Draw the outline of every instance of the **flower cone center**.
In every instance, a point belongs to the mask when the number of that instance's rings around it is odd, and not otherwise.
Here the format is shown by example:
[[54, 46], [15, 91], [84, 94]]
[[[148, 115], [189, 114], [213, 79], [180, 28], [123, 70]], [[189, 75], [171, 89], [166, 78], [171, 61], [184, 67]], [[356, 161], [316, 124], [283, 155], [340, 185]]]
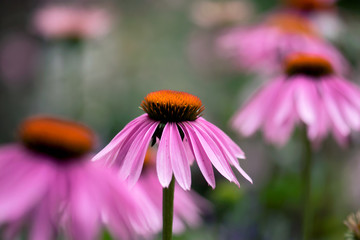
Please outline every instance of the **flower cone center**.
[[318, 77], [327, 75], [332, 74], [334, 70], [331, 63], [325, 58], [321, 56], [310, 54], [301, 53], [297, 53], [289, 56], [285, 61], [285, 71], [287, 75], [294, 75], [301, 74]]
[[159, 90], [161, 91], [152, 92], [147, 95], [141, 103], [141, 107], [152, 119], [163, 122], [171, 122], [192, 121], [196, 120], [200, 115], [204, 108], [201, 101], [198, 97], [185, 92], [174, 91], [170, 90]]
[[33, 150], [51, 155], [58, 158], [68, 158], [80, 156], [91, 151], [94, 145], [94, 135], [90, 129], [78, 123], [66, 120], [58, 119], [50, 117], [35, 117], [27, 120], [20, 126], [20, 137], [25, 146]]
[[279, 14], [269, 18], [267, 22], [269, 24], [268, 25], [276, 27], [284, 32], [289, 33], [303, 34], [311, 36], [318, 36], [316, 32], [308, 21], [302, 17], [296, 15], [284, 14]]

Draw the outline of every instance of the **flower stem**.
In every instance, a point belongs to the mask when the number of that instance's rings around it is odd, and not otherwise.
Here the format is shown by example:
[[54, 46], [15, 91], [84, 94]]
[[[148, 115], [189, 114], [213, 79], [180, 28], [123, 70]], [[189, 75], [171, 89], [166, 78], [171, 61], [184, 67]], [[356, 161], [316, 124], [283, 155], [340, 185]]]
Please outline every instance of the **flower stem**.
[[304, 202], [303, 209], [303, 240], [308, 240], [310, 239], [311, 227], [312, 218], [311, 207], [311, 171], [313, 155], [311, 144], [305, 132], [303, 140], [304, 144], [304, 160], [303, 164], [304, 163], [302, 171], [303, 194], [303, 204]]
[[173, 176], [168, 188], [163, 188], [163, 230], [162, 239], [165, 240], [171, 240], [172, 238], [173, 217], [174, 194], [175, 186], [175, 181], [174, 176]]

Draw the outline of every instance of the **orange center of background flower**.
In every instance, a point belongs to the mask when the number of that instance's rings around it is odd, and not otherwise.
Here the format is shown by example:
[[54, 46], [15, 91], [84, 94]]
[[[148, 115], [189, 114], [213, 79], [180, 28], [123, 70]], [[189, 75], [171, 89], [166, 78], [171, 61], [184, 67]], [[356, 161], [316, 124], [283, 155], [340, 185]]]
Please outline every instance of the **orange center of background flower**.
[[152, 92], [147, 95], [141, 103], [141, 107], [149, 116], [151, 118], [158, 121], [165, 122], [195, 121], [200, 115], [204, 108], [200, 99], [195, 96], [185, 92], [174, 91], [170, 90], [159, 90], [161, 91]]
[[312, 54], [300, 53], [295, 53], [297, 54], [292, 54], [286, 58], [284, 65], [285, 65], [285, 71], [287, 75], [303, 74], [317, 77], [327, 75], [334, 73], [334, 70], [331, 63], [324, 57]]
[[58, 119], [50, 117], [35, 117], [27, 120], [20, 126], [20, 138], [26, 146], [33, 150], [51, 155], [60, 158], [68, 158], [80, 156], [92, 150], [95, 140], [93, 132], [88, 128], [78, 123], [66, 120]]
[[304, 11], [309, 11], [324, 10], [328, 10], [335, 6], [334, 5], [332, 1], [320, 0], [283, 0], [287, 6], [298, 9]]
[[308, 21], [302, 17], [296, 15], [284, 14], [277, 14], [279, 15], [274, 15], [270, 17], [267, 21], [268, 25], [276, 27], [281, 30], [287, 33], [292, 33], [310, 35], [308, 36], [316, 37], [317, 33], [316, 32]]

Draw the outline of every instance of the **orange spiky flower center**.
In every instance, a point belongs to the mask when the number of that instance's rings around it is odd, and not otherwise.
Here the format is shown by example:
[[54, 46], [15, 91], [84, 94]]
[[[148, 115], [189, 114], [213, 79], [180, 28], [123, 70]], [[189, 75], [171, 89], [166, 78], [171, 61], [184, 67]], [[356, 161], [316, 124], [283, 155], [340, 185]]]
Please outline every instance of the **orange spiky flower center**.
[[152, 92], [147, 95], [144, 99], [141, 104], [141, 108], [146, 112], [151, 119], [163, 122], [171, 122], [192, 121], [196, 120], [200, 115], [204, 109], [201, 101], [198, 97], [188, 93], [184, 92], [168, 90], [159, 90], [161, 91]]
[[286, 74], [290, 76], [300, 74], [317, 77], [333, 74], [334, 70], [332, 64], [324, 57], [318, 55], [302, 53], [295, 53], [287, 57], [284, 64]]
[[290, 7], [298, 9], [304, 11], [313, 11], [324, 10], [328, 10], [334, 7], [334, 1], [324, 0], [284, 0], [285, 4]]
[[93, 132], [88, 128], [78, 123], [66, 120], [49, 117], [35, 117], [24, 121], [20, 128], [19, 134], [22, 141], [25, 146], [32, 150], [50, 155], [58, 159], [64, 159], [78, 157], [87, 153], [92, 150], [95, 141]]
[[267, 21], [267, 24], [271, 26], [276, 27], [282, 31], [287, 33], [291, 33], [302, 34], [315, 37], [318, 36], [316, 32], [308, 21], [302, 17], [297, 15], [283, 14], [272, 15]]

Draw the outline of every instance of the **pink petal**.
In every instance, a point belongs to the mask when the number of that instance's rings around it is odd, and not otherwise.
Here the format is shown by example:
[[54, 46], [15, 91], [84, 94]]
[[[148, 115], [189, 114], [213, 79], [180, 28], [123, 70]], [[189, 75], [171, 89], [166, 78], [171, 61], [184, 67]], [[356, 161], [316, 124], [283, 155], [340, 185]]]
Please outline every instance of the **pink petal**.
[[226, 146], [229, 151], [237, 158], [243, 159], [245, 158], [245, 154], [244, 153], [238, 145], [232, 140], [221, 130], [218, 127], [201, 117], [200, 117], [195, 121], [201, 122], [201, 124], [206, 126], [220, 141], [221, 142], [227, 143]]
[[[217, 145], [218, 147], [224, 155], [229, 163], [234, 166], [248, 181], [252, 183], [252, 180], [246, 172], [241, 168], [237, 159], [238, 154], [235, 154], [241, 152], [240, 156], [242, 156], [242, 158], [246, 158], [245, 157], [243, 153], [239, 147], [224, 133], [219, 129], [217, 131], [213, 131], [214, 129], [212, 125], [204, 119], [201, 121], [201, 125], [203, 129], [212, 139]], [[229, 147], [233, 146], [234, 149], [236, 145], [236, 151], [232, 151], [234, 150]], [[219, 131], [224, 134], [219, 134], [218, 135]], [[225, 134], [226, 138], [222, 136]]]
[[344, 79], [336, 77], [333, 77], [331, 83], [335, 86], [334, 89], [336, 89], [338, 92], [340, 94], [347, 99], [355, 106], [356, 106], [359, 111], [360, 109], [360, 90], [358, 86]]
[[342, 116], [337, 105], [335, 101], [335, 97], [332, 93], [327, 83], [328, 79], [325, 79], [321, 81], [321, 92], [324, 102], [325, 107], [329, 115], [334, 126], [340, 134], [345, 136], [350, 134], [350, 130]]
[[158, 177], [161, 185], [163, 186], [161, 187], [168, 187], [171, 181], [172, 177], [172, 168], [170, 156], [171, 156], [170, 149], [171, 140], [170, 137], [170, 125], [166, 124], [163, 130], [162, 134], [157, 153], [156, 161], [156, 165]]
[[30, 240], [44, 240], [53, 239], [54, 237], [54, 233], [55, 229], [51, 217], [50, 213], [50, 209], [47, 201], [43, 201], [41, 205], [38, 206], [33, 214], [33, 218], [31, 219], [32, 223], [32, 226], [29, 237]]
[[70, 198], [68, 205], [69, 222], [68, 226], [71, 237], [73, 239], [93, 240], [97, 235], [99, 231], [100, 212], [98, 194], [102, 194], [91, 189], [93, 185], [93, 179], [91, 175], [84, 167], [80, 169], [74, 169], [71, 174]]
[[[124, 127], [124, 129], [119, 132], [111, 141], [111, 142], [98, 153], [93, 157], [92, 161], [102, 160], [102, 161], [106, 162], [110, 161], [111, 162], [115, 160], [116, 156], [115, 156], [122, 146], [123, 144], [127, 142], [126, 139], [130, 137], [137, 131], [145, 124], [148, 122], [148, 118], [147, 114], [144, 114], [140, 116], [133, 120]], [[119, 159], [120, 163], [123, 159]]]
[[[272, 124], [276, 126], [280, 126], [290, 118], [290, 116], [294, 114], [294, 91], [296, 88], [296, 82], [292, 81], [295, 79], [285, 79], [282, 84], [281, 89], [280, 86], [277, 92], [277, 95], [272, 102], [272, 107], [271, 105], [272, 111], [267, 116], [266, 123], [271, 125]], [[277, 128], [275, 127], [269, 126], [269, 128]]]
[[212, 188], [215, 188], [215, 179], [211, 163], [208, 159], [202, 157], [206, 155], [201, 147], [198, 147], [200, 144], [199, 140], [195, 137], [194, 138], [194, 134], [190, 131], [188, 126], [182, 123], [180, 124], [179, 124], [189, 142], [190, 145], [194, 156], [201, 172], [208, 183]]
[[255, 96], [254, 96], [249, 100], [247, 105], [238, 112], [235, 115], [231, 121], [233, 127], [238, 130], [245, 136], [249, 136], [253, 134], [259, 127], [263, 122], [264, 118], [269, 110], [269, 105], [272, 101], [272, 100], [276, 95], [279, 87], [282, 81], [276, 79], [275, 81], [265, 86], [257, 92]]
[[316, 121], [316, 117], [317, 109], [316, 107], [318, 103], [317, 92], [317, 90], [314, 84], [314, 83], [310, 81], [312, 80], [300, 79], [296, 81], [298, 81], [297, 87], [295, 91], [296, 96], [295, 105], [297, 109], [300, 119], [304, 121], [305, 123], [310, 124], [314, 123]]
[[199, 144], [196, 148], [201, 149], [202, 157], [206, 161], [210, 161], [219, 172], [226, 178], [230, 181], [236, 183], [238, 186], [239, 184], [230, 167], [228, 163], [212, 139], [201, 129], [196, 126], [196, 124], [191, 124], [185, 121], [184, 125], [187, 125], [187, 129], [191, 133], [193, 137]]
[[[360, 108], [357, 108], [357, 103], [354, 104], [351, 100], [347, 97], [346, 92], [340, 92], [337, 85], [335, 81], [331, 81], [330, 83], [329, 81], [329, 87], [332, 91], [334, 96], [336, 96], [336, 101], [343, 116], [349, 126], [355, 130], [358, 130], [360, 127]], [[359, 91], [359, 95], [360, 97], [360, 93]]]
[[325, 108], [323, 101], [322, 102], [320, 97], [319, 95], [319, 100], [317, 103], [317, 110], [318, 108], [317, 118], [316, 122], [308, 126], [308, 137], [316, 144], [320, 143], [320, 142], [327, 134], [328, 129], [330, 124], [329, 119], [330, 119]]
[[[217, 132], [222, 130], [218, 129], [215, 131], [213, 130], [215, 126], [214, 126], [208, 122], [204, 119], [201, 119], [196, 121], [199, 122], [199, 127], [201, 127], [212, 139], [215, 142], [230, 164], [234, 165], [237, 169], [240, 168], [237, 158], [238, 155], [242, 156], [242, 158], [245, 158], [244, 154], [238, 146], [230, 139], [225, 138]], [[234, 144], [238, 149], [237, 148], [234, 152], [234, 149], [230, 147]]]
[[[36, 203], [42, 199], [48, 189], [49, 183], [53, 177], [53, 171], [51, 167], [51, 164], [47, 165], [47, 161], [52, 161], [47, 159], [29, 159], [29, 156], [22, 156], [29, 161], [29, 164], [23, 164], [20, 160], [17, 171], [12, 171], [12, 174], [7, 174], [7, 171], [2, 171], [0, 174], [0, 221], [15, 219], [31, 209]], [[11, 159], [16, 163], [17, 159]], [[30, 164], [33, 160], [35, 164]]]
[[168, 123], [170, 128], [169, 132], [170, 138], [170, 149], [171, 157], [170, 155], [171, 164], [175, 177], [180, 186], [185, 190], [190, 190], [191, 184], [191, 173], [189, 163], [183, 141], [182, 140], [176, 123]]
[[120, 172], [120, 175], [125, 178], [128, 178], [128, 182], [132, 187], [136, 182], [140, 175], [147, 150], [149, 146], [150, 141], [159, 123], [154, 121], [149, 123], [136, 137], [133, 141], [124, 160], [124, 164]]

